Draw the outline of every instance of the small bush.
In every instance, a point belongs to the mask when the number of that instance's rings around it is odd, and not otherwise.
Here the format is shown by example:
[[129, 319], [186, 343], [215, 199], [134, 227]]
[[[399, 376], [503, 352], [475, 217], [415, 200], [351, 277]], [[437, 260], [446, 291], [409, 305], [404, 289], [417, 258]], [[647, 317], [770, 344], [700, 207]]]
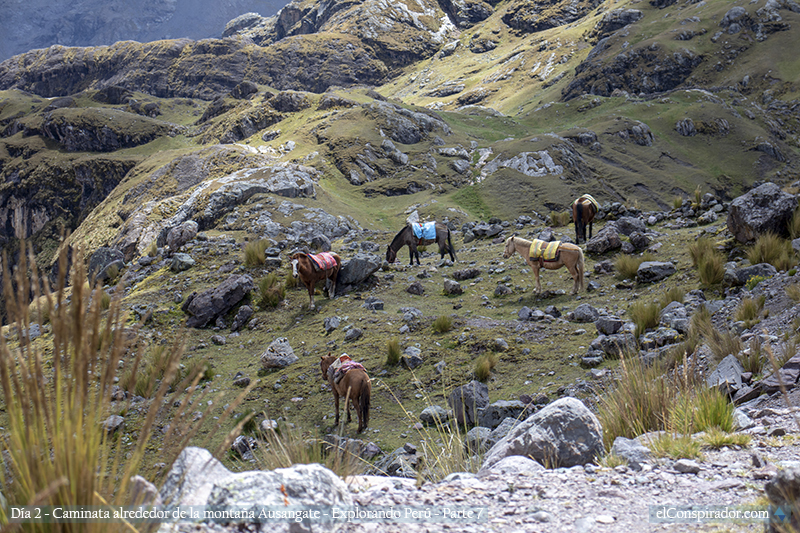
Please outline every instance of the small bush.
[[155, 240], [150, 243], [150, 244], [148, 248], [148, 256], [151, 257], [156, 257], [158, 254], [158, 246], [156, 241]]
[[754, 275], [750, 277], [745, 284], [745, 286], [748, 291], [752, 291], [759, 283], [767, 279], [765, 276]]
[[260, 307], [264, 309], [275, 309], [285, 298], [285, 288], [283, 284], [278, 282], [278, 275], [274, 272], [259, 280], [257, 287], [257, 302]]
[[763, 362], [761, 341], [759, 335], [754, 335], [750, 340], [748, 348], [740, 352], [737, 357], [742, 365], [745, 372], [751, 372], [754, 377], [761, 374], [763, 370]]
[[672, 206], [673, 210], [676, 210], [681, 208], [683, 204], [683, 198], [680, 196], [675, 196], [672, 202]]
[[290, 272], [284, 278], [284, 286], [288, 289], [294, 289], [300, 286], [300, 282], [299, 278], [295, 278]]
[[697, 393], [695, 401], [696, 408], [693, 429], [692, 433], [695, 433], [708, 430], [715, 427], [727, 432], [734, 431], [734, 421], [733, 416], [734, 406], [717, 388], [706, 388]]
[[441, 315], [435, 319], [432, 326], [435, 332], [440, 333], [446, 333], [452, 329], [453, 322], [452, 318], [448, 315]]
[[679, 287], [671, 287], [662, 295], [661, 302], [661, 307], [664, 308], [672, 302], [684, 303], [685, 293], [683, 288]]
[[754, 325], [759, 322], [762, 315], [764, 303], [765, 303], [765, 296], [763, 295], [757, 298], [744, 298], [740, 303], [735, 313], [735, 320], [744, 322], [745, 328], [749, 329]]
[[474, 369], [474, 375], [476, 380], [483, 382], [487, 381], [498, 361], [497, 355], [493, 353], [485, 354], [479, 357], [476, 361]]
[[632, 320], [636, 325], [635, 335], [637, 338], [648, 329], [654, 328], [658, 325], [660, 317], [659, 315], [661, 307], [658, 303], [646, 303], [641, 301], [637, 301], [628, 309], [628, 313]]
[[784, 271], [788, 270], [794, 266], [797, 262], [790, 241], [772, 233], [767, 233], [759, 236], [756, 241], [747, 251], [747, 258], [752, 264], [769, 263], [779, 270]]
[[244, 262], [245, 266], [252, 267], [264, 265], [266, 261], [265, 250], [269, 245], [269, 241], [265, 240], [260, 240], [258, 241], [251, 241], [246, 244], [244, 250]]
[[696, 211], [700, 209], [702, 201], [702, 196], [703, 194], [699, 184], [693, 192], [694, 197], [692, 203], [692, 209]]
[[611, 453], [606, 454], [606, 455], [599, 459], [598, 464], [604, 468], [613, 469], [618, 466], [628, 465], [628, 460], [618, 455]]
[[395, 337], [387, 342], [387, 357], [386, 362], [387, 366], [395, 366], [399, 363], [401, 354], [401, 349], [400, 344], [398, 338]]
[[661, 434], [648, 442], [648, 446], [656, 457], [668, 457], [674, 459], [693, 459], [701, 457], [701, 447], [699, 442], [693, 440], [691, 435], [678, 435], [667, 432]]

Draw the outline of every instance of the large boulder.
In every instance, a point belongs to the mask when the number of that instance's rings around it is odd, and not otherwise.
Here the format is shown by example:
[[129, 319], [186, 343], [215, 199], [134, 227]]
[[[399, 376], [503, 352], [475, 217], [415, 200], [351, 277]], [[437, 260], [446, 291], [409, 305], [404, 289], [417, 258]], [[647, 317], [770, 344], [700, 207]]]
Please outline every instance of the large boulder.
[[448, 404], [453, 409], [456, 419], [460, 425], [474, 426], [479, 416], [479, 411], [489, 405], [488, 387], [483, 383], [474, 380], [467, 384], [456, 388], [448, 395]]
[[479, 413], [478, 422], [480, 426], [488, 428], [492, 430], [498, 427], [502, 422], [508, 418], [515, 419], [520, 418], [526, 409], [526, 405], [518, 400], [513, 400], [509, 401], [501, 400], [487, 406]]
[[505, 457], [518, 455], [530, 457], [546, 467], [567, 467], [591, 463], [604, 452], [601, 424], [595, 415], [580, 401], [571, 397], [565, 397], [553, 402], [515, 427], [499, 442], [487, 452], [482, 469], [490, 468]]
[[198, 228], [198, 223], [192, 220], [188, 220], [179, 226], [171, 229], [168, 231], [166, 239], [168, 248], [171, 253], [177, 252], [182, 246], [197, 236]]
[[292, 348], [287, 338], [283, 337], [274, 340], [260, 356], [262, 367], [268, 369], [277, 369], [284, 368], [298, 361], [299, 359]]
[[707, 377], [707, 385], [712, 388], [717, 387], [724, 395], [733, 396], [742, 386], [742, 376], [744, 369], [736, 354], [729, 354], [719, 363], [714, 371]]
[[622, 244], [619, 234], [619, 230], [614, 222], [609, 222], [586, 243], [586, 252], [594, 254], [601, 254], [621, 248]]
[[781, 384], [788, 390], [794, 389], [797, 385], [800, 378], [800, 354], [791, 357], [778, 371], [777, 374], [773, 373], [765, 379], [761, 381], [761, 390], [768, 394], [772, 394], [781, 390]]
[[182, 310], [191, 316], [187, 321], [187, 327], [202, 328], [217, 317], [223, 315], [240, 303], [254, 287], [253, 279], [248, 275], [232, 275], [216, 288], [209, 289], [198, 294], [193, 292], [183, 304]]
[[798, 503], [800, 499], [800, 466], [794, 465], [778, 471], [777, 475], [764, 485], [764, 490], [771, 504], [777, 510], [782, 510], [785, 516], [785, 520], [776, 513], [766, 528], [767, 533], [776, 533], [786, 531], [800, 531], [800, 514], [796, 512]]
[[644, 261], [640, 264], [637, 270], [636, 277], [637, 283], [651, 283], [662, 280], [670, 276], [676, 272], [676, 266], [671, 262]]
[[101, 247], [96, 250], [91, 256], [89, 262], [88, 278], [90, 282], [105, 282], [110, 276], [109, 272], [115, 267], [119, 270], [124, 266], [124, 255], [118, 250], [113, 248]]
[[766, 183], [733, 200], [730, 205], [727, 221], [727, 228], [739, 242], [745, 243], [755, 240], [759, 235], [770, 232], [784, 236], [788, 236], [788, 223], [799, 203], [795, 196], [784, 192], [775, 183]]
[[731, 267], [726, 266], [723, 282], [727, 285], [736, 286], [744, 286], [751, 278], [756, 277], [770, 278], [777, 275], [778, 271], [774, 266], [768, 263], [762, 263], [740, 268], [736, 268], [734, 263], [729, 263]]
[[380, 257], [374, 254], [366, 253], [358, 253], [350, 259], [343, 262], [337, 280], [337, 294], [340, 295], [347, 293], [355, 286], [365, 281], [382, 266], [382, 261]]

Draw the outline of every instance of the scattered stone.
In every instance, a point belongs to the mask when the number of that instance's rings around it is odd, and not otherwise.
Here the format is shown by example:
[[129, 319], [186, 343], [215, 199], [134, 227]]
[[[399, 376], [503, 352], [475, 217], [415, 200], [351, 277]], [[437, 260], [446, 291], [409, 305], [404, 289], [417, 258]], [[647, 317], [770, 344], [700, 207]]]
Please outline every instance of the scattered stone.
[[262, 367], [266, 369], [277, 369], [284, 368], [300, 360], [295, 354], [287, 338], [282, 337], [274, 340], [260, 356]]

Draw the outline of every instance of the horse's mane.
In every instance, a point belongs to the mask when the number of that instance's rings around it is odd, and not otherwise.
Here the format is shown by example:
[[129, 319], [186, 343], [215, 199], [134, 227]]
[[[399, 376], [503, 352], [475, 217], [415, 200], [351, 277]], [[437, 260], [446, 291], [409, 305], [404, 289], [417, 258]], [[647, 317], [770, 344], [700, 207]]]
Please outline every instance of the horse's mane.
[[394, 246], [400, 238], [403, 233], [408, 230], [412, 227], [408, 224], [406, 224], [403, 229], [400, 230], [396, 235], [391, 242], [389, 246], [394, 249]]
[[528, 246], [532, 245], [533, 241], [525, 239], [521, 237], [517, 236], [512, 236], [511, 239], [512, 237], [515, 241], [518, 241], [524, 245], [528, 245]]

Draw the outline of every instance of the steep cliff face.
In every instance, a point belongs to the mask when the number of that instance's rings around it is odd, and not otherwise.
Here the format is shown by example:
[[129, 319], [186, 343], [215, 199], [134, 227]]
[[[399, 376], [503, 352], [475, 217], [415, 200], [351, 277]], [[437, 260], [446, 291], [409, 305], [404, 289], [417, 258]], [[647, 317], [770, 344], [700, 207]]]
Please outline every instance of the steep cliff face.
[[106, 1], [92, 0], [77, 2], [66, 0], [29, 0], [24, 2], [4, 2], [0, 22], [0, 60], [35, 49], [59, 45], [68, 47], [110, 45], [118, 41], [132, 40], [142, 42], [183, 37], [194, 39], [218, 37], [228, 21], [246, 12], [258, 12], [265, 16], [274, 15], [283, 5], [282, 0], [228, 0], [224, 2], [205, 0], [136, 0], [130, 1], [112, 0]]

